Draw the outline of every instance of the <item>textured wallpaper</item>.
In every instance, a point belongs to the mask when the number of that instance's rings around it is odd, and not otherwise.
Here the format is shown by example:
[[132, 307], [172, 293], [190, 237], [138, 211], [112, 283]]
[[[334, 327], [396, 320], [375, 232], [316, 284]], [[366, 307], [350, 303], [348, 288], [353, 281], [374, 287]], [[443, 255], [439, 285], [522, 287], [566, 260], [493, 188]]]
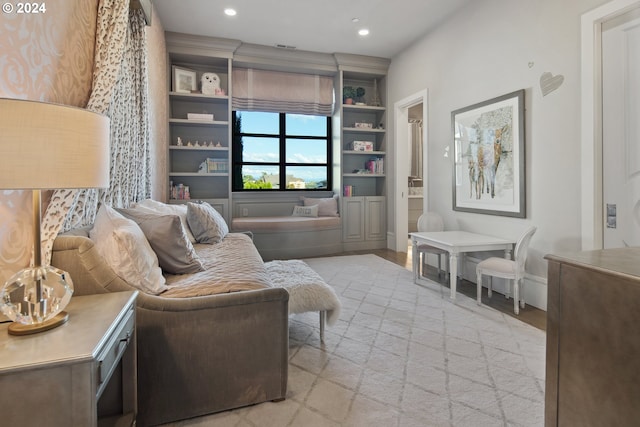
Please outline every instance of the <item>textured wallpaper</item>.
[[[56, 0], [46, 3], [46, 12], [37, 14], [0, 13], [0, 97], [31, 99], [84, 107], [88, 100], [91, 87], [93, 58], [98, 0]], [[32, 250], [31, 192], [0, 190], [0, 283], [4, 283], [12, 274], [28, 265]]]

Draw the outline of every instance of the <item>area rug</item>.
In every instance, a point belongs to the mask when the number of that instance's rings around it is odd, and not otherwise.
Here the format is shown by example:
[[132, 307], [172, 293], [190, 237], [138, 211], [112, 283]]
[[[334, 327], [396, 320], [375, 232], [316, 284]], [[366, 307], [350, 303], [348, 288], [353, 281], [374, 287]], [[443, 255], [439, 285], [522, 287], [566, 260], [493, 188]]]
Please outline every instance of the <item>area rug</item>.
[[289, 381], [287, 399], [276, 403], [271, 402], [171, 424], [177, 426], [433, 426], [439, 427], [544, 426], [544, 410], [545, 333], [486, 306], [478, 306], [474, 300], [459, 294], [454, 304], [448, 297], [448, 290], [435, 283], [413, 284], [411, 271], [373, 255], [304, 259], [327, 283], [333, 286], [342, 303], [340, 317], [333, 327], [327, 328], [324, 345], [319, 341], [317, 313], [298, 314], [290, 319]]

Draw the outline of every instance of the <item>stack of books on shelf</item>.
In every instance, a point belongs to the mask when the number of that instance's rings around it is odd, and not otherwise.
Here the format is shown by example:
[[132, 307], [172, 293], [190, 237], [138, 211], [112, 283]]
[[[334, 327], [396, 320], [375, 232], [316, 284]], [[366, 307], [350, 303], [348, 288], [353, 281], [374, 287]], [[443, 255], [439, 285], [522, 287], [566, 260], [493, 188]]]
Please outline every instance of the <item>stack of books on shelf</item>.
[[179, 200], [190, 200], [190, 193], [189, 186], [185, 186], [182, 184], [173, 185], [173, 182], [170, 182], [170, 199]]
[[209, 158], [207, 158], [207, 169], [208, 173], [217, 173], [228, 172], [228, 162], [225, 160], [221, 160]]
[[344, 185], [343, 192], [343, 196], [346, 197], [352, 197], [353, 195], [353, 186], [351, 185]]
[[367, 171], [372, 174], [384, 174], [384, 158], [380, 157], [376, 157], [378, 158], [373, 158], [367, 161], [365, 165]]

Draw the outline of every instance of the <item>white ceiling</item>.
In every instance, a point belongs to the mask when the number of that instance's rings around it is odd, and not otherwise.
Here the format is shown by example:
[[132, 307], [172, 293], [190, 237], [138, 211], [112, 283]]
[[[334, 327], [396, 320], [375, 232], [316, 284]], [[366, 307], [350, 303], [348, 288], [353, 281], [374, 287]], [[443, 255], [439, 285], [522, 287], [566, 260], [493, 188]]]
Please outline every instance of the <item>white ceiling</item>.
[[[244, 42], [269, 46], [282, 45], [293, 46], [300, 50], [330, 53], [339, 52], [392, 58], [471, 0], [244, 0], [154, 0], [154, 12], [160, 19], [165, 30], [170, 31], [240, 40]], [[230, 6], [238, 11], [236, 17], [228, 17], [222, 11]], [[367, 27], [370, 31], [369, 37], [358, 36], [358, 29]], [[359, 18], [359, 23], [353, 23], [352, 18]]]

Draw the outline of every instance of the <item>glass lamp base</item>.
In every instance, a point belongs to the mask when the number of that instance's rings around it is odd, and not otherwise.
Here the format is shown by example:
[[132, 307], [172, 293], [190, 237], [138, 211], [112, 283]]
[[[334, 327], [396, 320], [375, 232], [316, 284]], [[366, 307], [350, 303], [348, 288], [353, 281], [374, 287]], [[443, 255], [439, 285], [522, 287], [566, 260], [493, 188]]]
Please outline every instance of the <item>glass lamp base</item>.
[[69, 317], [68, 312], [62, 311], [52, 318], [42, 323], [26, 325], [14, 322], [8, 326], [8, 333], [12, 335], [26, 335], [33, 334], [49, 330], [57, 327], [67, 322]]
[[[60, 314], [69, 302], [73, 293], [73, 284], [68, 274], [61, 270], [51, 266], [40, 266], [21, 270], [10, 278], [0, 289], [0, 311], [17, 324], [9, 327], [14, 332], [23, 334], [28, 333], [34, 333], [53, 328], [66, 322], [65, 313], [61, 317]], [[29, 330], [33, 332], [24, 332]]]

